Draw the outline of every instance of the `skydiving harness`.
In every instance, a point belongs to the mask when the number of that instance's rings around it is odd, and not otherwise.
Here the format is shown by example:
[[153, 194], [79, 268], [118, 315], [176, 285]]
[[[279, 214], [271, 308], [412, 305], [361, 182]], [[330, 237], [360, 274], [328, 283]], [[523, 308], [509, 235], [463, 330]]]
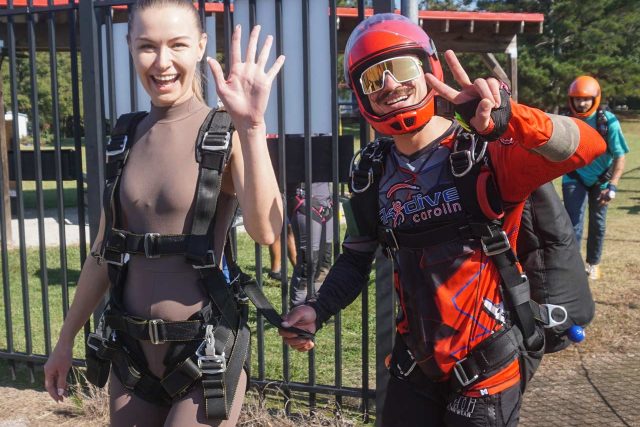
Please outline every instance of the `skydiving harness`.
[[[462, 131], [457, 134], [449, 159], [451, 170], [461, 203], [468, 214], [465, 219], [435, 228], [405, 231], [382, 226], [374, 213], [378, 212], [378, 185], [384, 171], [385, 160], [394, 142], [389, 138], [380, 138], [364, 147], [354, 158], [352, 163], [351, 188], [354, 195], [345, 209], [349, 230], [356, 230], [357, 235], [376, 235], [378, 240], [389, 256], [400, 248], [419, 249], [438, 245], [458, 238], [480, 240], [483, 252], [491, 259], [498, 268], [502, 281], [501, 287], [507, 309], [514, 323], [511, 328], [507, 325], [475, 347], [462, 359], [455, 364], [450, 382], [453, 390], [462, 390], [498, 372], [518, 357], [523, 347], [531, 351], [540, 349], [544, 342], [544, 338], [536, 326], [537, 321], [546, 327], [553, 327], [566, 321], [567, 313], [564, 307], [550, 304], [540, 305], [531, 299], [528, 278], [518, 269], [516, 256], [511, 246], [507, 234], [502, 227], [504, 212], [501, 199], [493, 177], [490, 160], [487, 150], [488, 140], [469, 132]], [[400, 346], [400, 357], [409, 362], [401, 371], [408, 376], [413, 372], [416, 362], [410, 352]]]
[[[118, 192], [122, 173], [133, 144], [136, 126], [148, 114], [144, 112], [125, 114], [118, 119], [106, 148], [105, 188], [103, 195], [105, 227], [102, 245], [96, 256], [99, 263], [106, 262], [112, 287], [109, 301], [101, 317], [95, 333], [89, 334], [87, 341], [87, 379], [99, 387], [105, 386], [112, 364], [114, 373], [125, 387], [146, 401], [166, 406], [183, 396], [200, 380], [203, 388], [206, 416], [211, 419], [228, 419], [242, 369], [249, 354], [248, 295], [269, 321], [282, 322], [253, 279], [241, 272], [229, 247], [224, 248], [229, 272], [229, 284], [213, 251], [214, 221], [222, 174], [229, 158], [233, 128], [229, 114], [222, 110], [212, 110], [198, 132], [195, 152], [199, 168], [193, 220], [190, 234], [167, 235], [156, 233], [137, 234], [122, 229]], [[183, 255], [199, 274], [199, 282], [209, 297], [209, 304], [185, 321], [169, 321], [161, 319], [145, 319], [129, 315], [123, 306], [123, 294], [130, 254], [144, 255], [147, 259], [171, 255]], [[154, 344], [171, 343], [163, 362], [166, 368], [163, 378], [158, 378], [149, 369], [139, 341], [148, 341]]]
[[[597, 178], [596, 182], [590, 186], [586, 185], [579, 173], [575, 170], [567, 173], [568, 176], [582, 184], [585, 188], [590, 189], [601, 186], [609, 181], [613, 175], [614, 164], [612, 165], [600, 174]], [[596, 129], [607, 144], [607, 151], [613, 158], [613, 154], [608, 144], [608, 129], [609, 131], [608, 120], [604, 108], [599, 107], [596, 111]]]

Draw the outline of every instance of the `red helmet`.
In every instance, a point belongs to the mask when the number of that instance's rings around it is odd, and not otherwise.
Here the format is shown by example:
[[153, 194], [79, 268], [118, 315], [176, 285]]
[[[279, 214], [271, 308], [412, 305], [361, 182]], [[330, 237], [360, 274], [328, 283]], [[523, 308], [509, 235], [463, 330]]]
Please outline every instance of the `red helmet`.
[[[570, 86], [568, 92], [570, 109], [573, 115], [580, 118], [586, 118], [592, 115], [599, 106], [601, 98], [601, 90], [598, 81], [594, 78], [590, 76], [580, 76], [573, 81]], [[573, 97], [591, 97], [593, 100], [592, 106], [585, 112], [578, 112], [575, 108], [573, 101]]]
[[443, 81], [443, 72], [433, 42], [422, 28], [401, 15], [387, 13], [374, 15], [360, 23], [349, 37], [345, 50], [344, 59], [345, 81], [355, 93], [361, 112], [367, 121], [379, 132], [389, 135], [403, 134], [418, 130], [426, 124], [435, 114], [435, 90], [430, 87], [426, 96], [417, 104], [394, 111], [383, 116], [377, 115], [371, 108], [369, 100], [359, 83], [361, 74], [370, 66], [385, 59], [406, 55], [415, 55], [420, 59], [424, 72], [430, 72], [437, 78]]

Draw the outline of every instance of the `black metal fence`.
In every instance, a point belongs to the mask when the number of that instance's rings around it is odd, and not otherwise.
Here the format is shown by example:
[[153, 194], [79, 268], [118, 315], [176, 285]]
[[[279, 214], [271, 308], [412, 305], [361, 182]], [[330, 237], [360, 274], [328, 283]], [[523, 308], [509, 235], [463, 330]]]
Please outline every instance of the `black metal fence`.
[[[18, 234], [12, 237], [11, 216], [6, 203], [0, 203], [1, 250], [5, 340], [0, 347], [0, 358], [7, 360], [14, 377], [16, 362], [25, 362], [32, 377], [34, 368], [45, 361], [57, 337], [51, 325], [65, 316], [69, 305], [69, 284], [79, 268], [70, 271], [69, 265], [80, 266], [85, 260], [88, 241], [94, 239], [98, 228], [103, 180], [103, 149], [109, 125], [123, 109], [136, 110], [141, 106], [135, 73], [129, 57], [128, 75], [117, 73], [117, 48], [113, 42], [118, 23], [125, 22], [133, 0], [63, 2], [50, 0], [36, 4], [31, 0], [19, 3], [9, 0], [6, 8], [0, 10], [0, 36], [3, 40], [2, 76], [9, 91], [0, 102], [0, 117], [4, 117], [3, 106], [9, 105], [14, 118], [9, 143], [0, 137], [3, 171], [11, 169], [11, 189], [8, 172], [0, 175], [3, 202], [11, 191], [15, 191], [15, 213], [13, 222]], [[370, 383], [369, 344], [374, 340], [367, 321], [374, 309], [368, 305], [368, 292], [365, 288], [362, 299], [361, 382], [359, 387], [344, 386], [342, 316], [335, 316], [334, 355], [333, 360], [334, 380], [329, 384], [319, 384], [316, 374], [317, 360], [314, 350], [308, 354], [308, 382], [291, 381], [289, 349], [283, 345], [281, 362], [269, 360], [265, 352], [265, 324], [259, 315], [255, 326], [258, 364], [253, 381], [261, 387], [277, 382], [288, 396], [292, 392], [306, 392], [310, 408], [315, 408], [317, 394], [333, 396], [340, 405], [344, 396], [360, 399], [361, 412], [368, 419], [370, 400], [381, 396]], [[339, 36], [336, 0], [328, 0], [331, 109], [330, 123], [331, 155], [330, 167], [334, 206], [338, 206], [341, 185], [339, 149], [338, 68]], [[311, 188], [314, 172], [311, 86], [312, 80], [310, 34], [310, 0], [295, 0], [301, 4], [303, 91], [299, 94], [303, 99], [304, 181], [307, 189]], [[230, 36], [241, 1], [208, 2], [201, 0], [197, 4], [206, 29], [207, 20], [214, 20], [218, 51], [228, 58]], [[376, 334], [379, 338], [376, 364], [380, 374], [377, 389], [381, 391], [383, 356], [389, 353], [393, 311], [392, 286], [381, 286], [376, 293], [377, 310], [386, 320], [378, 323]], [[280, 73], [273, 91], [277, 111], [278, 173], [281, 189], [287, 186], [287, 157], [285, 77]], [[294, 0], [272, 0], [275, 23], [275, 54], [284, 52], [283, 9]], [[47, 247], [45, 219], [52, 216], [57, 220], [59, 251], [53, 264]], [[17, 113], [30, 105], [31, 149], [22, 145]], [[43, 176], [43, 129], [53, 149], [54, 176]], [[32, 217], [37, 222], [38, 256], [28, 256], [26, 227]], [[283, 280], [281, 292], [282, 307], [288, 307], [286, 237], [284, 232], [281, 239]], [[66, 217], [77, 216], [78, 238], [75, 243], [67, 245]], [[29, 282], [29, 270], [38, 262], [40, 282], [38, 304], [34, 304], [33, 286]], [[246, 2], [251, 26], [260, 21], [258, 0]], [[282, 363], [282, 378], [266, 378], [266, 363]], [[333, 257], [340, 253], [340, 223], [333, 221]], [[71, 97], [69, 121], [60, 116], [61, 97]], [[375, 0], [373, 5], [377, 12], [392, 11], [393, 0]], [[380, 261], [377, 267], [377, 282], [390, 278], [389, 266]], [[262, 286], [262, 259], [260, 246], [255, 245], [257, 279]], [[24, 177], [24, 156], [33, 159], [33, 176]], [[360, 141], [369, 141], [369, 128], [361, 120], [358, 135]], [[65, 199], [72, 195], [65, 187], [75, 187], [75, 202], [65, 209]], [[314, 277], [311, 251], [307, 251], [307, 277]], [[48, 81], [42, 81], [43, 57], [48, 55]], [[361, 0], [357, 4], [358, 20], [365, 18], [365, 2]], [[70, 140], [61, 137], [61, 125], [64, 121], [72, 135]], [[306, 230], [311, 230], [311, 206], [308, 202], [306, 209]], [[60, 287], [55, 296], [50, 294], [52, 273]], [[42, 336], [33, 337], [34, 323], [43, 325]], [[73, 165], [75, 181], [68, 181], [69, 158]], [[53, 192], [52, 210], [46, 209], [46, 195]], [[69, 82], [70, 95], [59, 88], [62, 81]], [[36, 202], [30, 208], [25, 208], [26, 194]], [[40, 98], [44, 85], [50, 86], [50, 95]], [[16, 342], [16, 337], [24, 332], [24, 344]], [[90, 239], [85, 234], [85, 225], [90, 225]], [[4, 153], [11, 150], [11, 166]], [[29, 76], [28, 83], [23, 82], [25, 69]], [[63, 75], [59, 69], [62, 59], [65, 65]], [[52, 315], [52, 305], [60, 315]], [[40, 307], [41, 313], [34, 312], [34, 307]]]

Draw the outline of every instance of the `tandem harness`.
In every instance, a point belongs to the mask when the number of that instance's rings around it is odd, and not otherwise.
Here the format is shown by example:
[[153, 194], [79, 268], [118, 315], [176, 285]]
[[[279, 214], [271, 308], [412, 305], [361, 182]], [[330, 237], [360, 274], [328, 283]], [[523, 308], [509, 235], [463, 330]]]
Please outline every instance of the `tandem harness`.
[[[141, 398], [152, 403], [167, 406], [190, 391], [199, 382], [203, 389], [206, 417], [212, 419], [228, 419], [242, 370], [249, 355], [250, 332], [247, 325], [249, 296], [270, 321], [282, 321], [253, 279], [240, 271], [229, 245], [224, 248], [229, 272], [229, 284], [213, 251], [214, 217], [220, 190], [221, 176], [229, 158], [233, 128], [229, 114], [222, 110], [212, 110], [198, 132], [195, 151], [199, 169], [191, 233], [182, 235], [164, 235], [157, 233], [136, 234], [122, 229], [118, 194], [120, 179], [133, 144], [136, 125], [148, 114], [144, 112], [125, 114], [119, 118], [112, 132], [106, 151], [105, 187], [103, 195], [105, 229], [100, 253], [94, 255], [99, 261], [107, 264], [111, 288], [110, 298], [94, 333], [89, 334], [87, 341], [87, 379], [99, 387], [104, 386], [111, 370], [125, 387]], [[209, 304], [185, 321], [169, 321], [161, 319], [144, 319], [129, 315], [124, 308], [123, 293], [130, 254], [143, 255], [147, 258], [158, 258], [168, 255], [183, 255], [199, 274], [199, 282], [209, 298]], [[149, 371], [139, 340], [156, 344], [170, 343], [164, 362], [166, 369], [164, 376], [159, 378]]]
[[[403, 231], [380, 225], [377, 216], [370, 213], [377, 211], [379, 181], [384, 171], [385, 161], [394, 140], [387, 138], [380, 138], [368, 145], [354, 157], [352, 164], [351, 188], [353, 195], [345, 211], [348, 227], [360, 235], [375, 235], [388, 255], [401, 248], [419, 249], [440, 244], [458, 238], [479, 240], [483, 251], [496, 265], [500, 273], [505, 304], [514, 324], [497, 332], [470, 351], [466, 356], [455, 364], [450, 382], [453, 390], [463, 390], [499, 371], [520, 355], [523, 346], [526, 350], [536, 351], [544, 345], [544, 338], [536, 324], [540, 323], [546, 327], [553, 327], [566, 321], [567, 313], [564, 307], [551, 304], [538, 304], [530, 298], [530, 285], [526, 275], [521, 273], [517, 265], [517, 258], [502, 227], [503, 209], [498, 190], [493, 178], [490, 161], [487, 151], [487, 140], [469, 132], [462, 131], [457, 134], [449, 159], [455, 185], [467, 215], [465, 219], [434, 228], [409, 231]], [[415, 367], [415, 360], [410, 360], [404, 366], [402, 376], [407, 376]], [[394, 359], [413, 357], [400, 345], [399, 355], [394, 354]]]

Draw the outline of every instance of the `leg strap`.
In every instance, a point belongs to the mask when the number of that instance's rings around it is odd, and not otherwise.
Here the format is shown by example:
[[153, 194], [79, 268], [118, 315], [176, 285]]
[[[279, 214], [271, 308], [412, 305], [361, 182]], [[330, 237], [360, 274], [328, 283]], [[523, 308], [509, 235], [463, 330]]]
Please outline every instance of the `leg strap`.
[[451, 388], [455, 391], [459, 391], [465, 389], [479, 381], [487, 378], [501, 370], [518, 357], [522, 340], [522, 336], [517, 327], [512, 327], [508, 329], [503, 329], [495, 333], [470, 351], [466, 356], [455, 364], [450, 379]]

